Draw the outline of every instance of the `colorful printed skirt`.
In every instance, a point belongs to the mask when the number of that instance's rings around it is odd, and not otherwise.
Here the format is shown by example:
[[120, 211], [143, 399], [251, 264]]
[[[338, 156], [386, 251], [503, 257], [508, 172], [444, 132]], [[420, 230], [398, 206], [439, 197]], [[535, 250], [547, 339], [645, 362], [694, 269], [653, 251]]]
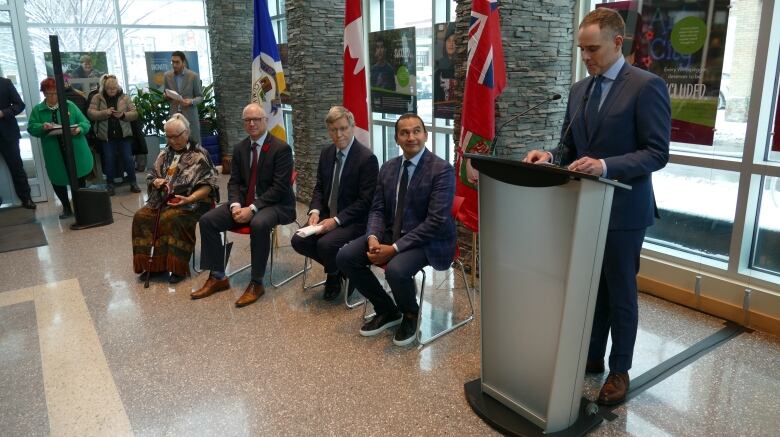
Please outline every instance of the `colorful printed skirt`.
[[160, 272], [171, 272], [177, 275], [184, 276], [189, 275], [189, 262], [194, 250], [196, 239], [195, 231], [197, 222], [202, 215], [211, 208], [210, 204], [200, 202], [193, 211], [185, 210], [174, 207], [165, 207], [160, 217], [158, 237], [150, 267], [149, 259], [157, 210], [147, 207], [143, 207], [135, 213], [132, 225], [133, 267], [135, 273], [141, 273], [149, 269], [151, 273]]

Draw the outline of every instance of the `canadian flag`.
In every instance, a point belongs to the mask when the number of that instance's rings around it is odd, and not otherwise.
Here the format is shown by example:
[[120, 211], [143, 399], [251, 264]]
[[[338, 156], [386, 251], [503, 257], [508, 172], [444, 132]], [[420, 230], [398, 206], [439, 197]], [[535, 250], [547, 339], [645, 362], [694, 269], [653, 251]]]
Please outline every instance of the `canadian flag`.
[[344, 57], [343, 106], [353, 113], [355, 120], [355, 128], [354, 132], [356, 139], [364, 145], [370, 147], [368, 127], [369, 123], [367, 92], [363, 38], [363, 21], [361, 5], [361, 0], [346, 0], [345, 16]]

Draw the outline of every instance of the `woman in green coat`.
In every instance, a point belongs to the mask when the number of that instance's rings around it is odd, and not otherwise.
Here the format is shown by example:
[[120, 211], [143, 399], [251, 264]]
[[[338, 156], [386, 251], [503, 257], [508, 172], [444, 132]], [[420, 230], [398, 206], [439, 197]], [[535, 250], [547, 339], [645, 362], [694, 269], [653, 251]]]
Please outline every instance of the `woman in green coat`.
[[[58, 99], [56, 92], [56, 83], [53, 78], [46, 78], [41, 83], [40, 89], [44, 96], [44, 101], [33, 107], [28, 124], [28, 134], [42, 139], [42, 146], [46, 170], [55, 192], [63, 206], [63, 212], [58, 218], [63, 219], [73, 216], [67, 190], [68, 181], [68, 174], [64, 159], [64, 148], [60, 131], [54, 129], [55, 125], [59, 125], [60, 117]], [[90, 130], [90, 123], [74, 103], [67, 101], [69, 117], [71, 127], [73, 148], [76, 164], [76, 171], [80, 187], [85, 186], [85, 177], [93, 168], [93, 158], [84, 134]]]

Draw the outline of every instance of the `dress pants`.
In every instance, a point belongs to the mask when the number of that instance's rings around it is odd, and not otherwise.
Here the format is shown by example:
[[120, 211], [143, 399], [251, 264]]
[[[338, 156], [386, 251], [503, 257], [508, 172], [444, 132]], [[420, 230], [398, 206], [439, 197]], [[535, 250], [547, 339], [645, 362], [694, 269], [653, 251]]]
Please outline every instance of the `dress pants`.
[[638, 302], [636, 277], [639, 269], [641, 249], [646, 229], [638, 230], [612, 230], [608, 231], [604, 253], [600, 281], [593, 322], [588, 356], [589, 360], [604, 359], [608, 337], [611, 330], [612, 338], [612, 346], [609, 358], [609, 370], [617, 372], [627, 372], [631, 367], [638, 326]]
[[343, 272], [360, 292], [371, 301], [377, 314], [388, 314], [397, 310], [406, 313], [419, 313], [419, 307], [416, 298], [414, 275], [429, 263], [422, 247], [414, 248], [397, 254], [385, 265], [385, 278], [390, 286], [395, 302], [386, 293], [376, 277], [370, 269], [370, 263], [366, 253], [368, 249], [367, 241], [365, 236], [360, 236], [343, 247], [338, 253], [336, 260], [339, 270]]
[[[276, 225], [289, 223], [294, 220], [295, 212], [293, 208], [286, 208], [278, 206], [271, 206], [259, 210], [252, 218], [249, 223], [250, 228], [251, 268], [251, 281], [257, 284], [262, 284], [270, 249], [270, 232]], [[224, 204], [205, 213], [199, 220], [201, 239], [201, 269], [213, 271], [225, 271], [224, 248], [220, 233], [224, 231], [245, 225], [234, 221], [228, 204]]]
[[0, 151], [7, 165], [13, 181], [15, 192], [21, 201], [31, 200], [31, 191], [20, 154], [19, 139], [7, 140], [0, 138]]
[[291, 240], [291, 244], [294, 250], [298, 253], [316, 261], [324, 267], [325, 273], [330, 274], [335, 274], [339, 271], [336, 262], [336, 256], [340, 248], [352, 240], [361, 236], [365, 233], [365, 225], [354, 223], [346, 226], [338, 226], [325, 234], [321, 235], [314, 235], [304, 238], [294, 235]]

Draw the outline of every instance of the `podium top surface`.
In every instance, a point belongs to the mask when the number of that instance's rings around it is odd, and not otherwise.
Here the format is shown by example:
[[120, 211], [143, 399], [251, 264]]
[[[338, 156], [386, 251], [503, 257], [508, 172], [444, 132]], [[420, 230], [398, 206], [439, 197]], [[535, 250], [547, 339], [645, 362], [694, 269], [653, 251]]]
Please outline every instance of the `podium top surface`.
[[463, 157], [471, 159], [473, 167], [481, 173], [499, 181], [514, 185], [533, 187], [546, 187], [563, 185], [572, 180], [593, 180], [619, 188], [631, 190], [631, 186], [612, 180], [579, 172], [571, 171], [566, 168], [550, 164], [533, 164], [486, 155], [467, 153]]

